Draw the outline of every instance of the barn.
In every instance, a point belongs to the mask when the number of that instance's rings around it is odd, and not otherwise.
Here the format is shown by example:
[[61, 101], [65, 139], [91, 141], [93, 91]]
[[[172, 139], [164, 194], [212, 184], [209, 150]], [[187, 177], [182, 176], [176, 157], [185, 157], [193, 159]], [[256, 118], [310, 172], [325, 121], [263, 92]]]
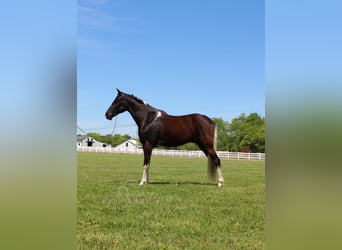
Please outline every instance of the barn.
[[137, 141], [132, 139], [130, 139], [118, 145], [114, 148], [115, 151], [124, 152], [135, 152], [139, 149], [142, 149], [142, 147], [138, 145]]
[[111, 145], [106, 143], [100, 142], [89, 136], [77, 136], [77, 147], [111, 147]]

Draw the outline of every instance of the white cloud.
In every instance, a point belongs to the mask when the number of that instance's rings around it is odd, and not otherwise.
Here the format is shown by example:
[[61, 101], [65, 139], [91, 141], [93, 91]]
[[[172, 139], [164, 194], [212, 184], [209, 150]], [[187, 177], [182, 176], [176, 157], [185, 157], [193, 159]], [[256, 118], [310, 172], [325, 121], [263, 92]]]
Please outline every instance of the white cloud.
[[82, 37], [78, 36], [77, 40], [77, 44], [79, 47], [83, 47], [97, 49], [105, 48], [106, 49], [110, 49], [116, 46], [114, 45], [116, 44], [102, 40], [97, 40], [93, 38]]
[[79, 25], [83, 25], [94, 28], [107, 29], [116, 29], [117, 27], [117, 19], [112, 15], [104, 11], [95, 9], [89, 7], [79, 6], [77, 7], [78, 13], [78, 21]]
[[134, 29], [126, 27], [129, 23], [136, 22], [137, 19], [133, 17], [118, 17], [114, 15], [99, 8], [77, 5], [78, 18], [77, 16], [78, 22], [78, 27], [79, 32], [85, 32], [83, 31], [89, 32], [96, 31], [111, 32], [134, 33], [139, 33]]
[[113, 125], [109, 123], [104, 124], [104, 123], [88, 121], [77, 121], [77, 126], [86, 131], [87, 132], [95, 130], [100, 130], [109, 129], [113, 127]]
[[105, 5], [108, 1], [109, 0], [78, 0], [78, 4], [88, 4], [101, 5]]
[[[116, 41], [113, 35], [119, 32], [120, 34], [124, 33], [125, 34], [140, 33], [130, 27], [128, 27], [135, 23], [137, 19], [133, 17], [120, 17], [116, 16], [112, 11], [104, 6], [107, 1], [79, 1], [78, 4], [77, 9], [78, 31], [77, 46], [81, 48], [92, 49], [104, 49], [109, 51], [113, 49], [118, 46], [117, 39]], [[90, 4], [95, 3], [97, 4]]]

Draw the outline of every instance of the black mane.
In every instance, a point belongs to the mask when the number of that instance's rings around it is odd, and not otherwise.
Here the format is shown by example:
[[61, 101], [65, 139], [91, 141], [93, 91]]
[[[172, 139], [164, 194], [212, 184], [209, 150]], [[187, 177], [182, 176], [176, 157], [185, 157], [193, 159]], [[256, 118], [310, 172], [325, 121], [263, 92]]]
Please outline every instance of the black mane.
[[137, 97], [132, 94], [126, 94], [131, 97], [137, 101], [142, 104], [146, 104], [147, 106], [147, 103], [141, 99]]
[[141, 104], [143, 104], [157, 111], [159, 111], [166, 112], [162, 110], [154, 107], [149, 104], [145, 101], [137, 97], [132, 94], [124, 94], [127, 96], [132, 98], [136, 101]]

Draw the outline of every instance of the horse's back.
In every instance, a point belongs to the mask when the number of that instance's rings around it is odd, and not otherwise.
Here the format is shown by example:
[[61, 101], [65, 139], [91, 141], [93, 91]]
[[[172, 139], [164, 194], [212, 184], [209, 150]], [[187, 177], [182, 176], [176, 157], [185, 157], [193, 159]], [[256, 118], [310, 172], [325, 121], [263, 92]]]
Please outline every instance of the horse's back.
[[191, 122], [198, 123], [203, 123], [214, 124], [214, 122], [207, 116], [202, 114], [196, 113], [184, 115], [176, 116], [172, 115], [168, 115], [168, 114], [164, 112], [166, 116], [168, 116], [170, 120], [174, 120], [172, 121], [179, 120], [183, 120], [183, 121], [188, 123], [191, 119]]
[[173, 126], [172, 127], [176, 126], [181, 127], [185, 127], [189, 128], [193, 127], [195, 128], [199, 126], [203, 126], [214, 127], [215, 123], [208, 117], [204, 115], [197, 113], [190, 114], [177, 116], [171, 115], [166, 114], [168, 113], [164, 113], [163, 116], [165, 123], [165, 124], [169, 124]]
[[190, 114], [194, 117], [195, 121], [195, 122], [202, 123], [207, 123], [209, 125], [215, 125], [215, 124], [208, 116], [201, 114], [196, 113], [194, 114]]
[[201, 114], [196, 113], [192, 114], [178, 116], [174, 116], [166, 114], [163, 116], [164, 126], [164, 131], [168, 134], [172, 135], [172, 136], [192, 138], [197, 138], [199, 134], [209, 133], [209, 134], [213, 133], [215, 127], [215, 123], [208, 117]]

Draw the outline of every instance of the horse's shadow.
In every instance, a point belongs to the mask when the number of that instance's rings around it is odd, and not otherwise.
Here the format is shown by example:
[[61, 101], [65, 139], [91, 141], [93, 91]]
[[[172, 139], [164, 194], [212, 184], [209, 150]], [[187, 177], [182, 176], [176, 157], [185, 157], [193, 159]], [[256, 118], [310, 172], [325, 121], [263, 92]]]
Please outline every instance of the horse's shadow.
[[149, 182], [148, 185], [201, 185], [206, 186], [215, 185], [215, 186], [218, 185], [214, 183], [198, 182], [186, 181], [178, 182], [162, 181], [151, 181], [153, 182]]
[[[210, 186], [216, 186], [217, 184], [209, 182], [202, 182], [184, 181], [179, 182], [163, 181], [151, 181], [146, 185], [193, 185]], [[124, 183], [128, 184], [137, 184], [140, 182], [136, 180], [127, 180], [126, 182], [125, 180]], [[123, 181], [121, 180], [115, 180], [112, 182], [118, 183], [122, 183]]]

